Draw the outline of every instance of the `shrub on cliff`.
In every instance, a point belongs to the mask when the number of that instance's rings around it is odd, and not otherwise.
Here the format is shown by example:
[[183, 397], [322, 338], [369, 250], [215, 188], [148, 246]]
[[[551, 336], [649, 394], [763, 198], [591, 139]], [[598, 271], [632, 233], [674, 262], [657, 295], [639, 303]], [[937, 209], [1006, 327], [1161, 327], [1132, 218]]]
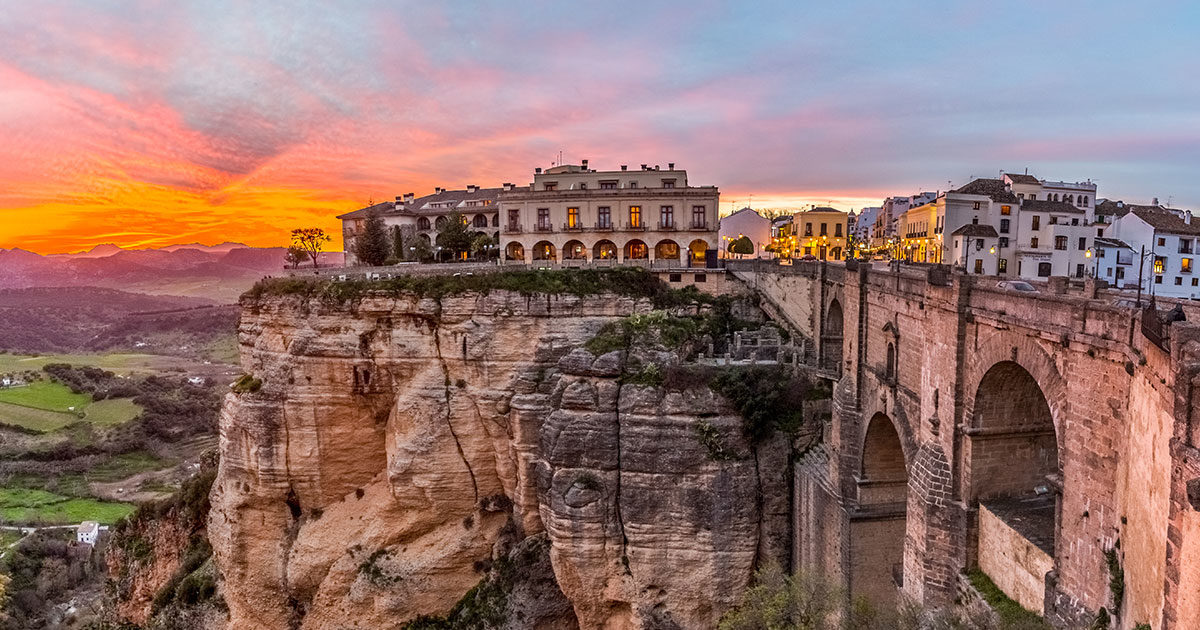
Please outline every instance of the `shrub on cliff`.
[[649, 299], [659, 308], [671, 308], [705, 303], [715, 299], [692, 288], [685, 290], [673, 290], [651, 273], [637, 268], [605, 269], [521, 270], [467, 275], [403, 275], [389, 279], [373, 281], [358, 279], [336, 282], [327, 279], [294, 277], [263, 279], [243, 296], [252, 300], [265, 297], [294, 295], [306, 299], [316, 298], [338, 304], [355, 301], [370, 295], [396, 296], [411, 295], [434, 298], [471, 293], [487, 294], [492, 291], [510, 291], [526, 295], [570, 295], [581, 296], [610, 294]]

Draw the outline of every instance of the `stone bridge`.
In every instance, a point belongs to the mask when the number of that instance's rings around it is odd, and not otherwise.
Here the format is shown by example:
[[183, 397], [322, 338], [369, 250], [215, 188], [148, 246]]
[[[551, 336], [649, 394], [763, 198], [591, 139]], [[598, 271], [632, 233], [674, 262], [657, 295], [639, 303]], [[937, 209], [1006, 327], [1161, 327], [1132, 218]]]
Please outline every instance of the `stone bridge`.
[[940, 268], [887, 270], [814, 263], [785, 267], [766, 262], [731, 263], [730, 274], [758, 293], [765, 311], [807, 341], [807, 360], [836, 373], [832, 418], [820, 444], [795, 464], [793, 561], [795, 568], [824, 572], [842, 583], [850, 595], [889, 604], [902, 595], [930, 605], [943, 605], [970, 593], [966, 573], [981, 568], [1008, 595], [1060, 627], [1088, 627], [1103, 611], [1114, 619], [1113, 628], [1131, 628], [1140, 622], [1164, 629], [1200, 628], [1200, 357], [1200, 326], [1183, 321], [1169, 326], [1155, 342], [1143, 332], [1142, 312], [1114, 293], [1087, 285], [1081, 293], [1055, 281], [1034, 295], [999, 289], [994, 278], [951, 274]]

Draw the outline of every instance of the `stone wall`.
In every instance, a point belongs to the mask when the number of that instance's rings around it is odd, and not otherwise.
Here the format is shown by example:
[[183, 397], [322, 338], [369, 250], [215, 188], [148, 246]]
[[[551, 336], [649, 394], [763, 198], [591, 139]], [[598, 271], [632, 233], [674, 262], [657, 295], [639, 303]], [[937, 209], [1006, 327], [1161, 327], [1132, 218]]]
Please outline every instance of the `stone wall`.
[[1052, 570], [1053, 560], [1049, 554], [1039, 548], [1006, 523], [986, 506], [979, 506], [979, 568], [990, 577], [995, 584], [1011, 598], [1026, 608], [1040, 614], [1044, 614], [1045, 576]]

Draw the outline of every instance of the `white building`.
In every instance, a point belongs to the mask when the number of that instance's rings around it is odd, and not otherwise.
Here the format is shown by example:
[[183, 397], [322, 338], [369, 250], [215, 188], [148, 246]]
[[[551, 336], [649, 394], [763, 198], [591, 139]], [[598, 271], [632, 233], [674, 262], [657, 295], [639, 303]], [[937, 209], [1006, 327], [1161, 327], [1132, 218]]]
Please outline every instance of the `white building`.
[[1120, 288], [1127, 286], [1137, 287], [1137, 257], [1131, 246], [1121, 240], [1113, 238], [1094, 238], [1093, 267], [1095, 277], [1105, 280], [1113, 287]]
[[100, 529], [99, 523], [94, 521], [84, 521], [76, 528], [77, 542], [81, 544], [95, 545]]
[[639, 170], [596, 171], [583, 160], [581, 165], [560, 165], [546, 170], [536, 169], [533, 182], [527, 187], [502, 189], [497, 196], [503, 225], [499, 236], [503, 260], [531, 262], [552, 262], [610, 260], [617, 262], [645, 262], [652, 267], [705, 266], [710, 258], [715, 264], [718, 247], [718, 216], [719, 192], [715, 186], [689, 186], [687, 172], [670, 163], [664, 168], [642, 164]]
[[[1029, 175], [1002, 174], [1001, 178], [980, 178], [938, 196], [929, 203], [913, 207], [899, 217], [892, 255], [913, 262], [950, 264], [967, 267], [968, 272], [1034, 279], [1055, 276], [1083, 277], [1089, 270], [1094, 237], [1104, 237], [1106, 225], [1093, 225], [1093, 208], [1096, 186], [1090, 182], [1045, 182]], [[994, 238], [985, 228], [973, 228], [960, 232], [966, 226], [989, 226], [995, 233]]]
[[343, 224], [343, 243], [346, 265], [358, 265], [355, 253], [355, 238], [363, 231], [367, 218], [373, 214], [381, 217], [390, 235], [394, 237], [394, 230], [400, 230], [404, 247], [415, 248], [415, 239], [419, 239], [432, 250], [436, 247], [436, 235], [452, 213], [459, 213], [472, 231], [483, 233], [498, 239], [499, 218], [497, 200], [500, 191], [513, 189], [512, 184], [506, 184], [501, 188], [481, 188], [472, 184], [461, 190], [449, 190], [437, 187], [432, 194], [417, 198], [413, 192], [398, 196], [392, 201], [375, 204], [337, 217]]
[[[1113, 228], [1117, 237], [1129, 245], [1133, 259], [1122, 286], [1137, 288], [1138, 267], [1142, 267], [1142, 291], [1172, 297], [1200, 299], [1200, 278], [1195, 269], [1197, 253], [1200, 249], [1200, 221], [1194, 220], [1191, 211], [1165, 208], [1160, 206], [1131, 206], [1126, 213], [1114, 219]], [[1144, 250], [1146, 258], [1144, 262], [1138, 259]]]
[[732, 254], [728, 251], [733, 243], [744, 236], [750, 239], [754, 247], [754, 251], [750, 257], [771, 258], [770, 252], [766, 251], [766, 247], [772, 242], [772, 221], [747, 206], [719, 220], [719, 239], [722, 257], [738, 258], [743, 256]]

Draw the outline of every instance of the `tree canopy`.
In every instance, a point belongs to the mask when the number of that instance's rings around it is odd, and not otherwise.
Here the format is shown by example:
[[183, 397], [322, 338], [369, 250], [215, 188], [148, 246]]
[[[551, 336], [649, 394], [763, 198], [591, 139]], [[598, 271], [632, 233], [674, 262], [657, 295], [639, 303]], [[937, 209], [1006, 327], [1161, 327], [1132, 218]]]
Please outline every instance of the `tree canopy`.
[[731, 253], [738, 254], [751, 255], [755, 253], [753, 243], [749, 237], [743, 235], [739, 238], [734, 240], [730, 243], [729, 250]]
[[318, 268], [318, 257], [325, 244], [332, 240], [330, 236], [321, 228], [296, 228], [291, 232], [293, 245], [304, 251], [312, 259], [314, 268]]
[[355, 255], [361, 264], [369, 266], [379, 266], [383, 264], [391, 252], [391, 246], [383, 219], [378, 214], [372, 213], [366, 218], [363, 229], [355, 238]]
[[447, 216], [445, 222], [439, 230], [436, 239], [436, 244], [456, 257], [461, 253], [470, 251], [473, 238], [467, 227], [464, 217], [457, 211]]

